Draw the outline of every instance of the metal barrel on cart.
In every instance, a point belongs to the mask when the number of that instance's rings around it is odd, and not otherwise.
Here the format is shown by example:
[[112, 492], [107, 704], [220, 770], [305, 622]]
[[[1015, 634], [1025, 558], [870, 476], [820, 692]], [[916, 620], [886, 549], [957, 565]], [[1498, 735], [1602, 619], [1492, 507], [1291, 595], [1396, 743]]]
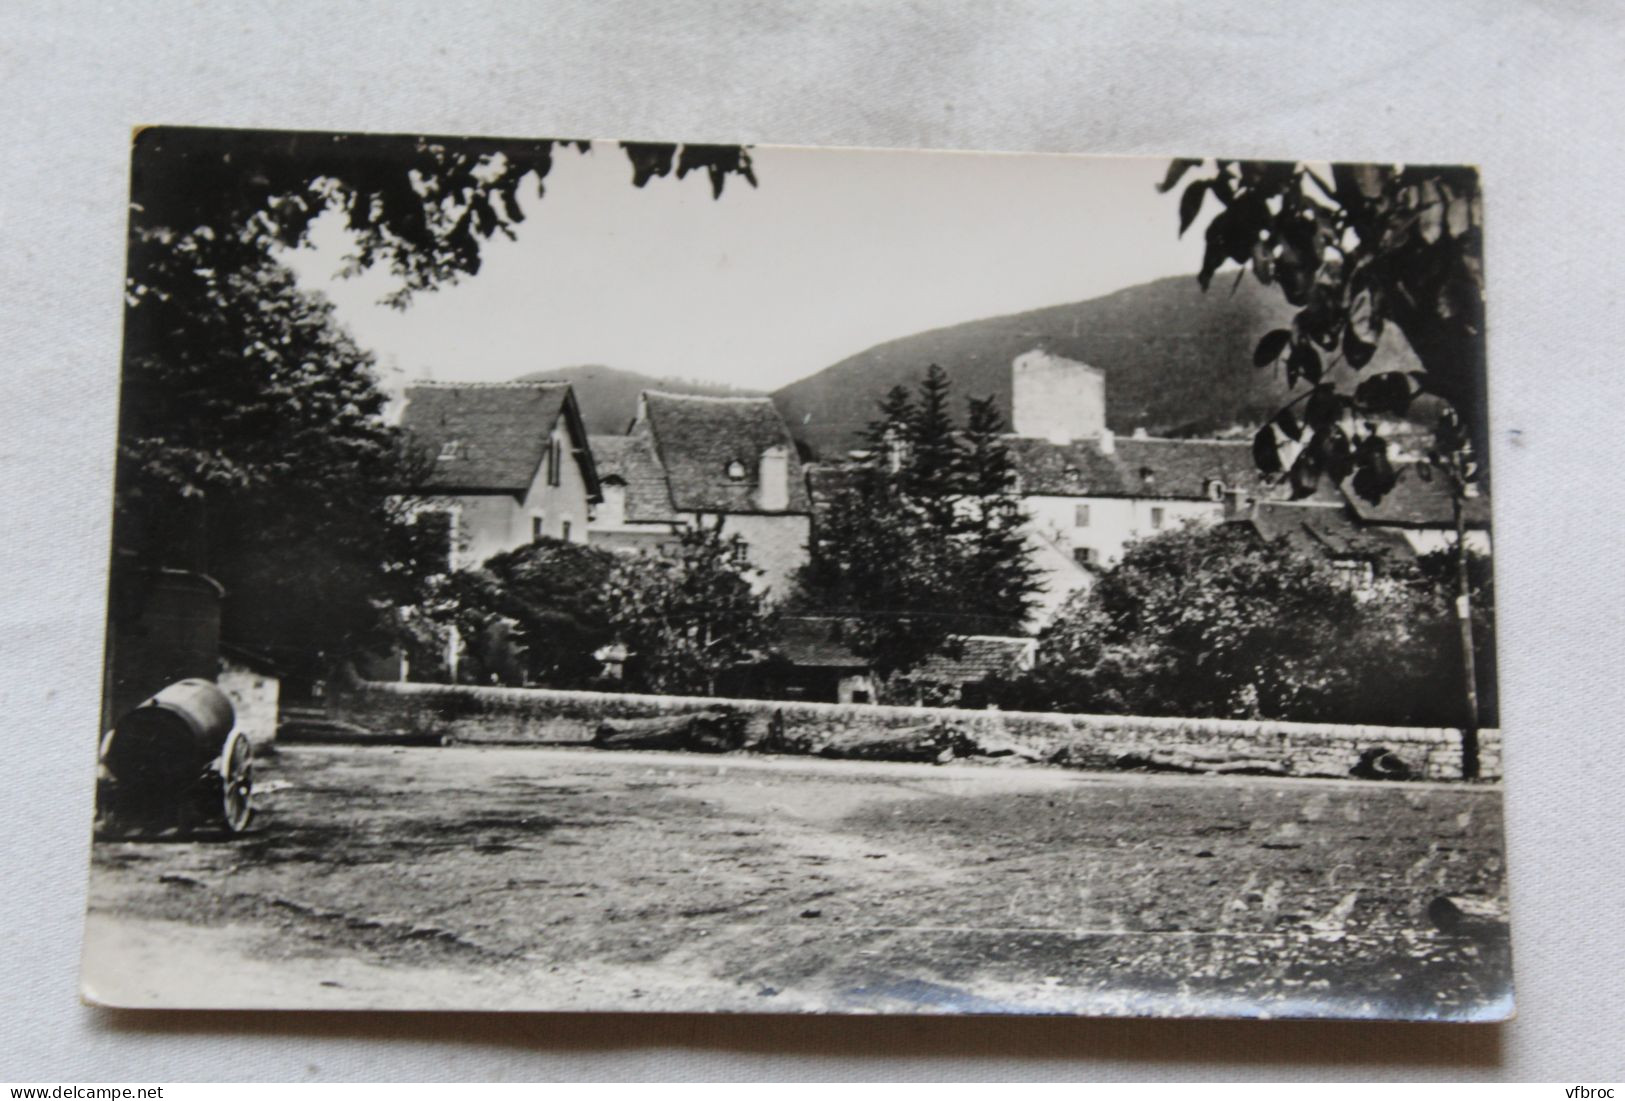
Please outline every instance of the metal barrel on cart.
[[186, 833], [203, 824], [222, 827], [231, 834], [247, 829], [252, 817], [253, 747], [246, 735], [235, 728], [235, 712], [229, 697], [212, 681], [195, 678], [174, 682], [120, 717], [104, 738], [99, 756], [102, 769], [98, 798], [100, 815], [118, 827], [150, 829], [174, 828]]

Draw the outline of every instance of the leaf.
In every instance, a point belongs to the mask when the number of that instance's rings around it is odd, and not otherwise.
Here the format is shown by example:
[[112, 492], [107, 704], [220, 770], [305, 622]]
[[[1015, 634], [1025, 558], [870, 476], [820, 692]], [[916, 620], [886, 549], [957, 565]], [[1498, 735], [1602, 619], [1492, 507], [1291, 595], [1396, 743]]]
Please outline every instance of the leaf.
[[1273, 422], [1285, 435], [1294, 440], [1300, 440], [1302, 432], [1302, 427], [1289, 409], [1282, 409], [1277, 415]]
[[1261, 339], [1254, 350], [1253, 359], [1255, 367], [1263, 368], [1272, 364], [1278, 360], [1292, 338], [1291, 330], [1282, 328], [1269, 331]]
[[1318, 442], [1321, 452], [1323, 468], [1339, 486], [1352, 472], [1354, 468], [1355, 456], [1347, 436], [1340, 427], [1333, 425], [1330, 430], [1322, 435]]
[[1210, 181], [1197, 180], [1187, 187], [1181, 198], [1179, 208], [1180, 223], [1179, 236], [1183, 236], [1184, 232], [1191, 226], [1199, 213]]
[[1255, 434], [1252, 444], [1252, 453], [1255, 465], [1259, 471], [1265, 474], [1278, 474], [1283, 470], [1277, 442], [1272, 426], [1267, 424]]
[[1343, 411], [1346, 399], [1329, 384], [1319, 384], [1311, 394], [1305, 406], [1304, 413], [1305, 424], [1318, 434], [1327, 430], [1339, 419]]
[[1201, 162], [1199, 159], [1179, 158], [1171, 161], [1164, 179], [1157, 187], [1158, 192], [1165, 194], [1171, 191], [1185, 174], [1192, 168], [1199, 166]]
[[1376, 345], [1360, 339], [1355, 333], [1353, 326], [1346, 326], [1343, 333], [1342, 348], [1344, 357], [1352, 367], [1359, 369], [1367, 365], [1375, 355]]
[[1209, 288], [1213, 275], [1223, 263], [1226, 256], [1224, 241], [1224, 225], [1231, 212], [1227, 209], [1218, 214], [1209, 224], [1205, 234], [1206, 243], [1202, 267], [1197, 279], [1204, 292]]
[[1318, 487], [1322, 471], [1321, 456], [1318, 448], [1312, 446], [1302, 448], [1290, 472], [1290, 481], [1293, 499], [1299, 499], [1313, 495]]
[[1319, 384], [1322, 376], [1322, 363], [1320, 355], [1309, 341], [1298, 341], [1294, 346], [1288, 361], [1288, 373], [1293, 376], [1300, 377], [1313, 384]]
[[1415, 395], [1409, 374], [1397, 371], [1381, 373], [1365, 379], [1355, 388], [1354, 401], [1357, 408], [1363, 413], [1401, 415], [1405, 413]]

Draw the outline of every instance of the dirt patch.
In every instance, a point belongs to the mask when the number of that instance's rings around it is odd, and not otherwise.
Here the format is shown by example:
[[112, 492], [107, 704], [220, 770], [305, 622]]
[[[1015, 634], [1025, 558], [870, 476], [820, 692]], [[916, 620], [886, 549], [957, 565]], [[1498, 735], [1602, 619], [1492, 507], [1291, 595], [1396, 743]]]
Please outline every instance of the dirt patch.
[[[287, 965], [309, 991], [344, 960], [401, 973], [400, 991], [372, 984], [376, 1005], [493, 1007], [582, 1008], [965, 1010], [972, 1005], [1038, 1012], [1207, 1013], [1213, 1005], [1277, 1013], [1469, 1017], [1503, 1009], [1510, 971], [1505, 945], [1440, 937], [1421, 916], [1436, 894], [1493, 894], [1501, 889], [1499, 793], [1489, 788], [1090, 774], [1044, 770], [532, 749], [288, 747], [267, 770], [273, 780], [259, 832], [227, 844], [98, 843], [90, 902], [96, 920], [172, 929], [172, 950], [154, 942], [143, 997], [184, 999], [185, 981], [162, 978], [208, 946], [239, 962]], [[427, 998], [418, 979], [432, 973], [445, 989]]]

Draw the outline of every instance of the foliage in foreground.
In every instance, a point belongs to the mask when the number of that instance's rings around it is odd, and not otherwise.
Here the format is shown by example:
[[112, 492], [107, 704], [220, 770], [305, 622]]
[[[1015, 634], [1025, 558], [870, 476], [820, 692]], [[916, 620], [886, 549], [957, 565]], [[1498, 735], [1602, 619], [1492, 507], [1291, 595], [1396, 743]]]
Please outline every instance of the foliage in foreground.
[[[1087, 591], [1077, 594], [1040, 638], [1038, 662], [1029, 675], [999, 684], [995, 695], [1006, 708], [1100, 713], [1456, 726], [1461, 721], [1461, 675], [1450, 596], [1451, 573], [1432, 564], [1393, 566], [1369, 585], [1358, 585], [1320, 556], [1264, 539], [1237, 525], [1187, 526], [1137, 543]], [[1494, 614], [1486, 569], [1477, 601], [1486, 617]]]
[[[156, 127], [137, 133], [133, 153], [111, 613], [115, 624], [140, 620], [147, 585], [162, 567], [204, 571], [224, 583], [224, 636], [272, 653], [293, 673], [319, 677], [324, 667], [409, 634], [401, 614], [442, 571], [445, 551], [408, 519], [419, 465], [381, 415], [384, 404], [369, 354], [354, 345], [322, 298], [300, 290], [278, 252], [304, 244], [323, 215], [340, 220], [354, 245], [350, 273], [383, 266], [395, 276], [394, 304], [479, 272], [484, 242], [516, 233], [528, 191], [540, 198], [556, 152], [589, 143], [237, 131]], [[734, 175], [756, 184], [748, 153], [737, 147], [626, 144], [634, 186], [668, 175], [706, 174], [715, 196]]]

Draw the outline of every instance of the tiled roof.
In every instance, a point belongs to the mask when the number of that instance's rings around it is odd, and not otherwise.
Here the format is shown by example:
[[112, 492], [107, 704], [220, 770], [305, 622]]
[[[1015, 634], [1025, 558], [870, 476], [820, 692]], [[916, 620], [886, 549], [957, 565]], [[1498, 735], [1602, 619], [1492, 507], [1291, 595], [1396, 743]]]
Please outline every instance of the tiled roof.
[[590, 440], [601, 479], [607, 481], [613, 478], [625, 486], [624, 518], [633, 522], [670, 522], [677, 519], [665, 475], [646, 425], [637, 425], [629, 436], [593, 436]]
[[1094, 439], [1061, 444], [1037, 438], [1011, 436], [1005, 440], [1018, 472], [1018, 488], [1021, 495], [1062, 496], [1123, 496], [1125, 488], [1123, 473], [1111, 457], [1103, 453]]
[[1211, 499], [1210, 487], [1215, 481], [1229, 488], [1256, 488], [1259, 480], [1247, 442], [1238, 441], [1118, 437], [1110, 454], [1102, 450], [1099, 439], [1090, 438], [1063, 444], [1030, 437], [1009, 437], [1006, 441], [1018, 467], [1022, 495], [1156, 498], [1161, 499]]
[[992, 636], [964, 636], [955, 640], [956, 654], [936, 654], [929, 658], [915, 671], [915, 675], [948, 683], [960, 684], [981, 680], [991, 675], [1011, 673], [1028, 666], [1036, 644], [1032, 638]]
[[851, 651], [840, 639], [841, 619], [829, 617], [785, 617], [779, 620], [775, 650], [795, 665], [806, 667], [860, 669], [867, 668], [869, 663]]
[[[915, 675], [951, 683], [960, 683], [979, 680], [995, 673], [1007, 673], [1025, 666], [1031, 657], [1036, 642], [1029, 638], [993, 636], [961, 636], [955, 639], [957, 654], [934, 654], [915, 671]], [[842, 620], [837, 617], [784, 617], [779, 622], [776, 651], [795, 665], [814, 668], [867, 669], [870, 662], [851, 651], [841, 639]]]
[[1345, 508], [1282, 502], [1259, 502], [1246, 519], [1266, 539], [1285, 539], [1297, 549], [1323, 553], [1334, 559], [1375, 561], [1384, 560], [1402, 561], [1414, 557], [1414, 552], [1402, 534], [1363, 524]]
[[[1252, 457], [1250, 442], [1242, 441], [1119, 437], [1116, 441], [1116, 461], [1125, 473], [1131, 496], [1198, 499], [1207, 497], [1210, 483], [1218, 481], [1231, 488], [1256, 486], [1260, 477]], [[1149, 483], [1144, 476], [1146, 470], [1152, 475]]]
[[[759, 512], [759, 460], [766, 449], [779, 446], [787, 451], [789, 488], [787, 513], [806, 513], [810, 511], [802, 470], [793, 439], [770, 397], [710, 397], [645, 391], [643, 402], [658, 459], [665, 472], [672, 506], [681, 511]], [[729, 478], [729, 464], [736, 461], [745, 469], [743, 478]]]
[[[426, 482], [427, 488], [524, 494], [528, 490], [547, 449], [548, 437], [570, 396], [569, 383], [547, 382], [518, 384], [425, 384], [408, 387], [402, 425], [423, 449], [434, 466]], [[455, 457], [440, 458], [449, 443], [456, 443]]]
[[[1378, 504], [1374, 505], [1360, 497], [1347, 482], [1343, 488], [1344, 496], [1357, 515], [1367, 523], [1422, 527], [1454, 527], [1450, 484], [1445, 477], [1419, 463], [1410, 463], [1400, 468], [1396, 483]], [[1465, 520], [1469, 527], [1486, 528], [1490, 525], [1489, 499], [1481, 495], [1465, 500]]]

